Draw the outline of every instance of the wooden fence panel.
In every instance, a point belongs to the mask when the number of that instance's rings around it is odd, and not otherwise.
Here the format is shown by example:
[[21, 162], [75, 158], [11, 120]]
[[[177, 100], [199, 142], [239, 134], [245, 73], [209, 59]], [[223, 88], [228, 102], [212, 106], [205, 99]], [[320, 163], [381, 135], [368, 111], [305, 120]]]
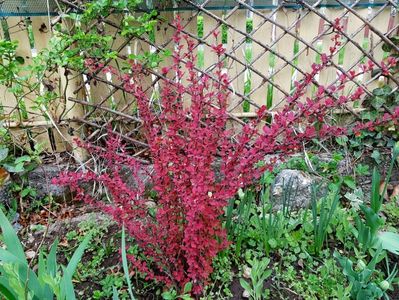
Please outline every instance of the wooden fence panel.
[[[257, 74], [253, 72], [251, 74], [251, 84], [252, 90], [257, 89], [251, 94], [250, 98], [259, 105], [267, 105], [267, 91], [270, 84]], [[267, 75], [270, 62], [270, 52], [266, 52], [262, 51], [263, 48], [257, 43], [252, 43], [253, 56], [253, 67], [261, 73]], [[255, 39], [267, 43], [270, 42], [273, 25], [269, 22], [264, 23], [264, 18], [258, 15], [253, 15], [253, 28], [257, 29], [253, 35]], [[273, 18], [275, 13], [272, 14], [272, 11], [268, 10], [259, 10], [260, 14]]]
[[[172, 39], [175, 29], [172, 24], [178, 14], [182, 21], [183, 31], [195, 39], [199, 43], [194, 52], [199, 60], [196, 66], [199, 72], [208, 72], [214, 68], [218, 58], [211, 47], [216, 42], [212, 32], [219, 31], [217, 42], [222, 43], [226, 51], [224, 67], [231, 81], [230, 87], [232, 92], [229, 108], [236, 116], [245, 118], [253, 116], [257, 107], [265, 104], [276, 110], [282, 106], [286, 97], [292, 93], [295, 80], [303, 80], [305, 72], [311, 72], [311, 65], [320, 61], [320, 53], [326, 53], [332, 44], [331, 24], [335, 18], [340, 18], [344, 25], [344, 31], [348, 38], [344, 37], [342, 49], [334, 57], [332, 66], [316, 77], [316, 85], [308, 89], [307, 96], [314, 94], [318, 85], [328, 85], [336, 81], [340, 72], [359, 71], [358, 63], [364, 63], [371, 59], [378, 62], [388, 55], [382, 49], [382, 36], [398, 34], [398, 16], [391, 3], [386, 3], [384, 7], [355, 7], [353, 12], [348, 8], [332, 8], [305, 6], [293, 9], [279, 6], [274, 9], [254, 9], [245, 4], [237, 2], [235, 7], [224, 10], [207, 10], [206, 6], [190, 11], [162, 11], [153, 35], [145, 35], [129, 39], [121, 35], [120, 26], [124, 15], [120, 14], [111, 15], [96, 26], [106, 34], [113, 36], [112, 49], [118, 52], [118, 57], [109, 61], [109, 66], [118, 69], [129, 63], [129, 54], [142, 55], [167, 50], [173, 53], [175, 46]], [[66, 119], [81, 119], [86, 122], [95, 122], [97, 128], [116, 119], [131, 120], [125, 116], [138, 116], [134, 96], [118, 88], [122, 83], [117, 75], [101, 71], [96, 78], [83, 77], [78, 73], [72, 80], [71, 87], [67, 87], [63, 71], [49, 75], [63, 95], [63, 89], [68, 91], [66, 97], [72, 96], [82, 103], [87, 101], [89, 105], [82, 106], [61, 97], [59, 104], [47, 113], [56, 121], [61, 121], [60, 111], [64, 111], [65, 106], [72, 110]], [[65, 149], [63, 139], [69, 140], [67, 127], [53, 128], [54, 122], [34, 109], [36, 96], [32, 92], [23, 99], [26, 105], [27, 115], [18, 117], [13, 112], [18, 105], [5, 87], [0, 87], [0, 101], [4, 106], [4, 114], [16, 126], [19, 121], [29, 122], [29, 129], [22, 130], [18, 137], [24, 144], [30, 139], [44, 144], [46, 149], [61, 151]], [[18, 55], [24, 56], [26, 65], [32, 62], [32, 47], [38, 51], [46, 48], [52, 35], [47, 17], [30, 17], [33, 33], [34, 45], [31, 45], [24, 18], [11, 17], [7, 19], [11, 40], [19, 40]], [[152, 101], [158, 101], [160, 89], [159, 82], [161, 68], [172, 65], [172, 56], [164, 58], [158, 67], [149, 68], [146, 75], [144, 85]], [[352, 82], [342, 93], [348, 95], [358, 86], [365, 86], [369, 93], [376, 87], [387, 81], [384, 77], [374, 80], [368, 76], [361, 76]], [[72, 88], [81, 88], [78, 94], [73, 94]], [[124, 125], [124, 131], [131, 131], [130, 125]], [[186, 105], [191, 97], [185, 96]], [[169, 79], [175, 79], [171, 71]], [[73, 128], [80, 128], [76, 123]]]
[[[39, 110], [34, 108], [30, 109], [30, 114], [35, 113], [34, 122], [39, 122], [44, 125], [38, 126], [34, 126], [31, 128], [33, 140], [35, 144], [40, 144], [45, 151], [49, 151], [55, 150], [59, 151], [64, 149], [62, 147], [57, 149], [56, 144], [58, 144], [59, 137], [53, 129], [49, 118], [57, 119], [57, 110], [58, 104], [54, 103], [45, 114], [38, 114]], [[52, 37], [48, 17], [36, 16], [38, 17], [31, 17], [30, 19], [33, 36], [32, 38], [33, 48], [32, 54], [33, 56], [47, 48]], [[46, 74], [46, 80], [55, 87], [59, 87], [60, 82], [60, 77], [58, 72], [54, 72], [53, 74]], [[40, 96], [45, 91], [45, 87], [42, 82], [38, 88]]]
[[[276, 57], [275, 71], [280, 70], [273, 78], [274, 83], [282, 89], [280, 90], [274, 87], [273, 100], [273, 108], [281, 101], [286, 98], [287, 93], [289, 96], [291, 87], [291, 77], [293, 67], [292, 54], [295, 39], [291, 35], [285, 34], [281, 27], [276, 27], [276, 39], [282, 36], [278, 41], [274, 49], [281, 57], [280, 58]], [[286, 28], [296, 20], [297, 11], [287, 11], [279, 10], [277, 14], [277, 18], [276, 22]], [[286, 61], [287, 60], [292, 64], [287, 64]], [[286, 94], [283, 93], [283, 90]]]
[[[233, 27], [228, 27], [227, 34], [227, 47], [226, 52], [230, 53], [231, 52], [234, 59], [227, 59], [226, 66], [227, 72], [232, 83], [233, 94], [231, 98], [230, 107], [233, 108], [233, 113], [239, 113], [243, 112], [243, 99], [239, 95], [244, 95], [244, 91], [245, 77], [244, 73], [246, 68], [245, 65], [245, 43], [240, 42], [246, 37], [234, 29], [239, 29], [242, 33], [246, 31], [246, 12], [243, 10], [237, 10], [226, 22]], [[238, 62], [244, 62], [244, 65]]]

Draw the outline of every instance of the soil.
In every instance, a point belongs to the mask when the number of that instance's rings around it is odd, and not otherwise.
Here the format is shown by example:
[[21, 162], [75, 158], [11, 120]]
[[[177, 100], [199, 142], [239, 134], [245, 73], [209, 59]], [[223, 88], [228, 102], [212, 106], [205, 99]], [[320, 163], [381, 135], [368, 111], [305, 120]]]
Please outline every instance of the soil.
[[[25, 233], [22, 240], [25, 247], [26, 251], [36, 251], [40, 245], [45, 249], [49, 249], [55, 240], [58, 238], [59, 242], [57, 254], [57, 262], [61, 264], [66, 265], [68, 261], [63, 250], [69, 250], [74, 249], [78, 245], [69, 243], [66, 238], [67, 233], [73, 230], [79, 231], [78, 225], [83, 221], [93, 217], [93, 214], [99, 222], [106, 219], [107, 217], [97, 211], [91, 210], [81, 207], [75, 207], [73, 211], [77, 212], [74, 217], [70, 218], [59, 219], [50, 225], [49, 225], [47, 233], [45, 231], [33, 232], [35, 233], [28, 232], [28, 228], [24, 228]], [[122, 272], [121, 267], [121, 260], [119, 252], [116, 250], [106, 257], [98, 268], [99, 272], [111, 272], [118, 273]], [[80, 281], [75, 283], [75, 292], [79, 295], [92, 295], [95, 290], [101, 289], [101, 285], [95, 281]], [[113, 244], [120, 245], [121, 241], [117, 234], [120, 232], [120, 228], [116, 223], [109, 225], [107, 233], [102, 240], [104, 243], [108, 243], [112, 237]], [[82, 258], [82, 263], [84, 264], [93, 258], [93, 254], [86, 251], [85, 255]]]

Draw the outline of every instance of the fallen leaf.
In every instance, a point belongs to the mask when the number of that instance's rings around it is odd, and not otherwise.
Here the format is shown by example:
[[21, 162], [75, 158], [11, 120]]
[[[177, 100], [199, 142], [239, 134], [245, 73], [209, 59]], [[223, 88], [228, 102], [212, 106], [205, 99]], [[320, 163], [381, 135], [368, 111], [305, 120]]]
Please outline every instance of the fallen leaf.
[[399, 185], [396, 185], [394, 188], [390, 198], [391, 201], [398, 201], [399, 199]]
[[3, 168], [0, 167], [0, 186], [4, 185], [10, 178], [10, 174]]

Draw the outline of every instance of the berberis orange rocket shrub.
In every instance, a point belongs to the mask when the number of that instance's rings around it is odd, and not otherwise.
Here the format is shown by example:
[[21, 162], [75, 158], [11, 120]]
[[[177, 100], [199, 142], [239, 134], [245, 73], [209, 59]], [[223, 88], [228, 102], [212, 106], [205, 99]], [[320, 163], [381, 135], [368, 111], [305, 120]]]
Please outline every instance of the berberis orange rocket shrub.
[[[213, 49], [220, 59], [212, 74], [202, 74], [196, 70], [195, 43], [183, 33], [178, 18], [175, 24], [177, 29], [174, 36], [175, 48], [172, 66], [161, 69], [163, 75], [160, 81], [160, 105], [157, 109], [153, 106], [142, 84], [143, 66], [132, 61], [130, 72], [122, 74], [109, 66], [105, 72], [111, 72], [120, 78], [126, 90], [135, 96], [144, 128], [144, 134], [148, 143], [153, 169], [149, 174], [152, 189], [156, 192], [155, 209], [148, 207], [149, 195], [139, 173], [148, 170], [136, 159], [128, 156], [117, 135], [110, 132], [105, 151], [90, 144], [80, 145], [106, 162], [108, 169], [100, 174], [91, 171], [65, 172], [55, 182], [68, 186], [76, 193], [76, 197], [100, 208], [114, 218], [119, 224], [123, 224], [141, 251], [140, 257], [129, 256], [133, 269], [144, 274], [148, 280], [156, 280], [180, 289], [188, 282], [193, 283], [193, 293], [200, 294], [212, 270], [212, 261], [218, 252], [226, 248], [228, 244], [221, 217], [229, 199], [241, 188], [253, 182], [267, 169], [273, 169], [273, 162], [259, 164], [267, 154], [279, 154], [282, 158], [302, 148], [305, 142], [316, 138], [321, 139], [346, 133], [347, 129], [332, 125], [326, 120], [326, 116], [333, 110], [361, 98], [364, 92], [360, 87], [348, 96], [343, 96], [342, 91], [349, 80], [373, 69], [373, 64], [362, 65], [358, 73], [341, 74], [331, 86], [319, 86], [313, 98], [306, 98], [305, 93], [320, 71], [328, 67], [340, 44], [340, 25], [338, 19], [333, 28], [333, 45], [327, 54], [323, 54], [321, 64], [314, 64], [311, 71], [296, 86], [294, 93], [288, 97], [284, 108], [274, 114], [271, 122], [265, 122], [259, 131], [260, 123], [269, 113], [265, 107], [259, 109], [257, 118], [243, 126], [241, 133], [233, 137], [233, 132], [226, 127], [229, 116], [227, 108], [229, 96], [229, 80], [223, 68], [224, 47], [216, 44]], [[83, 185], [94, 181], [104, 185], [112, 199], [112, 204], [94, 198]], [[122, 180], [121, 173], [123, 167], [129, 167], [136, 182], [132, 187]], [[89, 71], [95, 71], [100, 63], [88, 58], [85, 63]], [[183, 105], [183, 98], [190, 100]]]

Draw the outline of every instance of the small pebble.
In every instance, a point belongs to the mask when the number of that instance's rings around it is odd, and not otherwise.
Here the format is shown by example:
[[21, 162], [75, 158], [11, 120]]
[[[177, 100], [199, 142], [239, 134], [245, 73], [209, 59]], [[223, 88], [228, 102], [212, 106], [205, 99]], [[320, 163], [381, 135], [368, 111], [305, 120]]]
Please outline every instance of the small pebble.
[[29, 250], [25, 252], [26, 257], [28, 260], [33, 259], [35, 255], [35, 251], [31, 250]]
[[251, 275], [251, 268], [247, 266], [244, 266], [243, 275], [243, 277], [249, 279]]

